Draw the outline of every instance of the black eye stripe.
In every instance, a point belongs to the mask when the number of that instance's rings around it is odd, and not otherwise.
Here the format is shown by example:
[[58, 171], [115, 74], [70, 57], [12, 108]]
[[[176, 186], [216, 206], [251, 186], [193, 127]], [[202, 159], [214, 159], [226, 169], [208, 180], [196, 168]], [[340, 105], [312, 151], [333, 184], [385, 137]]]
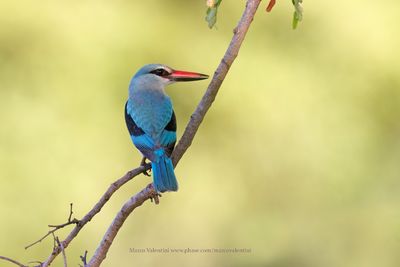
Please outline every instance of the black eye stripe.
[[170, 75], [170, 73], [164, 69], [162, 68], [158, 68], [160, 69], [156, 69], [150, 72], [150, 73], [163, 77]]

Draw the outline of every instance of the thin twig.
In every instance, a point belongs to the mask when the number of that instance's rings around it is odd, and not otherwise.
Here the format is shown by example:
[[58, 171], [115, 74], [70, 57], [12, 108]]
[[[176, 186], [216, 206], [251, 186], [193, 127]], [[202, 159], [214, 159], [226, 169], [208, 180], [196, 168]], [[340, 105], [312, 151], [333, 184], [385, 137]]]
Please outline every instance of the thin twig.
[[[83, 227], [97, 214], [116, 191], [123, 185], [129, 181], [136, 176], [142, 173], [142, 172], [150, 169], [152, 165], [148, 164], [147, 165], [136, 168], [127, 172], [126, 174], [116, 181], [112, 183], [96, 204], [94, 206], [76, 225], [69, 234], [62, 242], [65, 250], [70, 243], [78, 234]], [[42, 267], [46, 267], [50, 265], [61, 251], [61, 248], [58, 246], [53, 249], [47, 260], [42, 263]]]
[[[84, 265], [82, 266], [84, 267], [88, 266], [87, 265], [87, 255], [88, 251], [86, 250], [84, 254], [85, 255], [80, 256], [80, 258]], [[79, 265], [81, 266], [83, 265]]]
[[[173, 153], [173, 161], [175, 166], [191, 144], [194, 137], [206, 113], [214, 100], [221, 85], [226, 76], [228, 71], [238, 54], [241, 45], [243, 41], [256, 12], [261, 0], [248, 0], [243, 14], [237, 26], [234, 30], [234, 35], [226, 52], [218, 67], [208, 88], [201, 101], [192, 115], [189, 123], [186, 128], [184, 133]], [[112, 222], [95, 252], [87, 266], [90, 267], [98, 267], [106, 257], [108, 251], [116, 235], [126, 219], [134, 209], [142, 205], [147, 200], [158, 196], [151, 183], [146, 188], [131, 198], [125, 203]]]
[[67, 259], [64, 247], [62, 243], [62, 241], [61, 243], [58, 237], [55, 237], [55, 239], [57, 243], [57, 244], [61, 249], [63, 255], [64, 267], [67, 267]]
[[73, 203], [70, 203], [70, 213], [68, 218], [68, 222], [70, 222], [72, 217], [73, 211]]
[[27, 249], [42, 241], [46, 238], [51, 234], [52, 234], [55, 241], [56, 241], [56, 239], [54, 235], [55, 232], [60, 229], [72, 224], [78, 224], [80, 221], [75, 218], [71, 220], [72, 214], [73, 214], [72, 205], [74, 204], [70, 203], [70, 211], [69, 215], [68, 220], [66, 223], [58, 225], [49, 225], [47, 226], [55, 229], [50, 230], [42, 237], [38, 240], [26, 246], [25, 249]]
[[18, 266], [23, 267], [30, 267], [28, 266], [23, 264], [17, 261], [10, 258], [4, 256], [0, 256], [0, 259], [10, 262]]

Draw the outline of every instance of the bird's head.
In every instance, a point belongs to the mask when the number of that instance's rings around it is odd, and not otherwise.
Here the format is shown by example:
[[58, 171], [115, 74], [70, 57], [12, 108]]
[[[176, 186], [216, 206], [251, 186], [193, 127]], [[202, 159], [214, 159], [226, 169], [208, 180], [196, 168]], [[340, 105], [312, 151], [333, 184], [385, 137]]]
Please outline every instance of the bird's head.
[[142, 67], [134, 76], [132, 82], [136, 80], [140, 81], [140, 83], [151, 83], [160, 84], [164, 86], [176, 82], [193, 81], [206, 79], [210, 76], [204, 74], [179, 70], [175, 70], [165, 65], [161, 64], [149, 64]]

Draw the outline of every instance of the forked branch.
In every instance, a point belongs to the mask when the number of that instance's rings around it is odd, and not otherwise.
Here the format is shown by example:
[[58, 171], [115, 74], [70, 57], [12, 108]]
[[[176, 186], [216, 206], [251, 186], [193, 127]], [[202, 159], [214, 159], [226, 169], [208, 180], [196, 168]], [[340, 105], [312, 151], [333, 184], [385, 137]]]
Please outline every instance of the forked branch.
[[[251, 23], [253, 19], [261, 0], [247, 0], [246, 6], [241, 18], [237, 26], [234, 30], [234, 35], [225, 54], [216, 70], [210, 83], [203, 97], [191, 117], [182, 137], [173, 151], [172, 158], [175, 167], [193, 141], [194, 137], [208, 110], [214, 101], [220, 87], [237, 55]], [[126, 202], [116, 216], [106, 232], [95, 253], [86, 265], [86, 252], [83, 260], [84, 266], [99, 266], [106, 257], [108, 251], [116, 235], [126, 219], [131, 213], [136, 208], [143, 204], [147, 199], [154, 199], [157, 204], [158, 196], [151, 183], [149, 185]], [[151, 168], [150, 163], [127, 172], [125, 175], [110, 185], [108, 189], [94, 206], [81, 220], [71, 221], [71, 216], [65, 225], [76, 224], [64, 241], [58, 241], [52, 252], [49, 256], [46, 261], [40, 264], [41, 267], [49, 266], [60, 253], [65, 251], [69, 244], [78, 234], [83, 227], [97, 214], [116, 191], [123, 185], [136, 176]], [[16, 261], [0, 256], [0, 259], [6, 260], [14, 263], [20, 266], [26, 266]], [[46, 236], [52, 234], [50, 230]], [[66, 258], [64, 262], [66, 265]]]
[[[226, 52], [213, 76], [205, 94], [202, 98], [194, 113], [193, 113], [181, 139], [175, 149], [172, 155], [174, 166], [176, 166], [179, 161], [191, 144], [194, 137], [209, 108], [214, 101], [220, 87], [228, 72], [230, 67], [237, 56], [241, 45], [243, 41], [260, 3], [260, 0], [248, 0], [243, 14], [237, 26], [234, 30], [234, 35]], [[87, 266], [90, 267], [98, 267], [106, 257], [106, 255], [116, 235], [126, 219], [134, 209], [143, 204], [143, 202], [157, 195], [151, 183], [147, 187], [127, 201], [123, 206], [109, 227], [96, 251]]]

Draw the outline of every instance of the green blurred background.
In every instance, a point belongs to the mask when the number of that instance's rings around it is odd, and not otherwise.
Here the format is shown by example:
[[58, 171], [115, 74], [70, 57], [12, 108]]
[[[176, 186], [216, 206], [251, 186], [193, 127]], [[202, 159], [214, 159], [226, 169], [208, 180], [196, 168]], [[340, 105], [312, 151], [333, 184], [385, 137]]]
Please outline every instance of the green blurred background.
[[[288, 0], [278, 2], [271, 14], [265, 13], [266, 1], [262, 3], [240, 52], [192, 145], [181, 161], [176, 171], [180, 186], [179, 192], [164, 195], [159, 206], [147, 202], [130, 216], [116, 238], [102, 266], [237, 266], [306, 267], [400, 266], [400, 74], [400, 37], [398, 23], [399, 1], [304, 1], [304, 20], [294, 32], [291, 28], [292, 6]], [[24, 1], [2, 0], [0, 4], [0, 186], [0, 254], [26, 262], [47, 259], [53, 244], [51, 238], [26, 251], [23, 247], [47, 232], [47, 224], [64, 223], [68, 217], [69, 203], [74, 202], [74, 216], [81, 219], [111, 183], [140, 162], [140, 155], [132, 145], [124, 122], [123, 109], [131, 76], [145, 63], [164, 63], [176, 68], [212, 74], [224, 53], [246, 1], [222, 1], [216, 29], [209, 30], [205, 21], [205, 1]], [[140, 175], [121, 189], [75, 239], [67, 251], [69, 265], [78, 266], [79, 256], [86, 250], [92, 255], [113, 217], [125, 201], [151, 180]], [[207, 85], [207, 81], [172, 85], [168, 90], [174, 101], [180, 135]], [[129, 248], [250, 248], [252, 253], [218, 254], [129, 253]], [[62, 239], [68, 233], [68, 229], [58, 233]], [[53, 266], [63, 266], [60, 256]]]

